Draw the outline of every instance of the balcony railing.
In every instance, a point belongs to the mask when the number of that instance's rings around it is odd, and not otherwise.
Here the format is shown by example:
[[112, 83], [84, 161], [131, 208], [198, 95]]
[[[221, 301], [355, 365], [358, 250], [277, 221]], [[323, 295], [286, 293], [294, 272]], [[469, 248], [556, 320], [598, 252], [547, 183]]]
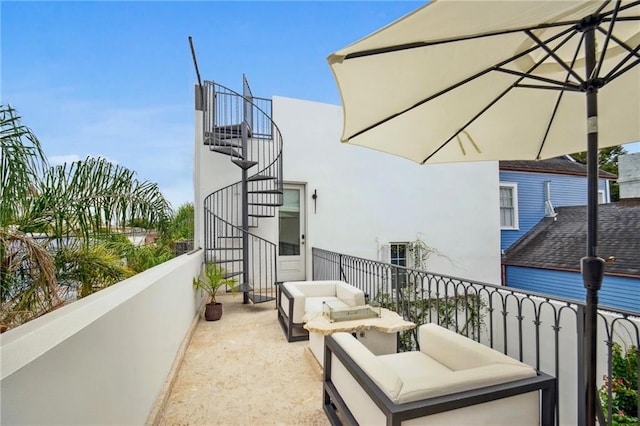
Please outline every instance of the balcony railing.
[[[417, 324], [434, 322], [471, 338], [556, 377], [558, 381], [556, 424], [584, 424], [581, 391], [584, 387], [582, 354], [583, 340], [581, 331], [585, 305], [582, 301], [573, 300], [457, 278], [365, 259], [313, 248], [313, 280], [331, 279], [342, 280], [363, 290], [369, 297]], [[640, 313], [600, 306], [598, 318], [598, 374], [606, 408], [600, 413], [600, 423], [612, 424], [618, 409], [612, 402], [615, 398], [615, 386], [604, 386], [605, 377], [615, 377], [612, 359], [618, 344], [624, 352], [635, 352], [640, 370]], [[415, 331], [401, 335], [401, 349], [409, 350], [417, 346]], [[637, 374], [630, 390], [640, 390]], [[635, 416], [639, 404], [639, 391], [636, 395]]]

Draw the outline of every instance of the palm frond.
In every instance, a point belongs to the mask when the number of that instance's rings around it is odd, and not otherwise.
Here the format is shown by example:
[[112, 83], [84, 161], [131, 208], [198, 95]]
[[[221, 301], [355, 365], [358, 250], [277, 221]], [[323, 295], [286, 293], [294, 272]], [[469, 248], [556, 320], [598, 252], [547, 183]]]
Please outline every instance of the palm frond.
[[135, 219], [140, 219], [160, 230], [165, 228], [171, 215], [170, 205], [160, 191], [157, 185], [148, 181], [137, 181], [134, 172], [122, 166], [114, 164], [103, 158], [87, 158], [87, 159], [51, 168], [45, 174], [41, 190], [41, 215], [45, 214], [51, 218], [51, 233], [59, 237], [81, 236], [88, 240], [92, 235], [101, 234], [114, 228], [122, 228]]
[[0, 172], [0, 226], [7, 226], [14, 223], [24, 209], [25, 202], [33, 197], [39, 175], [48, 166], [46, 158], [38, 140], [32, 131], [21, 123], [21, 118], [10, 105], [0, 105], [0, 161], [1, 165]]
[[0, 328], [5, 329], [13, 327], [61, 306], [64, 302], [60, 296], [55, 273], [53, 258], [46, 248], [46, 242], [38, 242], [31, 236], [11, 228], [0, 228], [0, 301], [2, 308], [0, 315]]

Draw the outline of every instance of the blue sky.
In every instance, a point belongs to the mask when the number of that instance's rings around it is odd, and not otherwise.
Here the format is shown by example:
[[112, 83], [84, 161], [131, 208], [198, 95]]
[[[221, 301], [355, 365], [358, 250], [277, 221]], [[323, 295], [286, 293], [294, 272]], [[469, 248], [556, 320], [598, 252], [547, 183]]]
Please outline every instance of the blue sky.
[[155, 181], [175, 207], [192, 200], [193, 92], [196, 79], [187, 37], [193, 36], [202, 78], [215, 81], [239, 91], [243, 72], [247, 75], [254, 94], [261, 97], [286, 96], [340, 105], [339, 94], [326, 60], [328, 54], [353, 42], [421, 6], [424, 1], [394, 2], [335, 1], [223, 2], [215, 1], [113, 2], [36, 2], [2, 1], [0, 5], [1, 61], [0, 91], [3, 103], [9, 103], [22, 115], [24, 124], [33, 128], [52, 164], [94, 156], [102, 156], [136, 171], [139, 179]]
[[8, 103], [18, 110], [25, 124], [34, 130], [52, 163], [81, 159], [89, 155], [105, 157], [137, 172], [138, 178], [156, 182], [174, 207], [192, 199], [193, 93], [196, 78], [187, 37], [193, 37], [202, 78], [215, 81], [240, 91], [243, 72], [247, 75], [254, 94], [261, 97], [284, 96], [336, 104], [341, 103], [338, 92], [325, 58], [330, 53], [370, 33], [420, 6], [422, 2], [97, 2], [18, 2], [2, 1], [0, 5], [2, 64], [1, 85], [2, 103]]

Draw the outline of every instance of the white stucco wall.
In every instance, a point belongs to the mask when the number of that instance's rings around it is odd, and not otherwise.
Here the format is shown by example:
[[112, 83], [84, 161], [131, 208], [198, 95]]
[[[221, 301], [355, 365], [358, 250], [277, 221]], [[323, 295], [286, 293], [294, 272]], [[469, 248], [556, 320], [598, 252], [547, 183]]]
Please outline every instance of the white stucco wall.
[[63, 425], [123, 425], [144, 424], [166, 380], [179, 348], [199, 311], [202, 295], [193, 289], [191, 278], [198, 275], [202, 261], [202, 251], [181, 256], [64, 307], [1, 335], [0, 424]]
[[[284, 144], [284, 178], [286, 182], [306, 183], [307, 221], [308, 279], [311, 271], [311, 246], [372, 259], [381, 259], [380, 248], [390, 242], [414, 241], [419, 232], [425, 242], [450, 258], [453, 264], [446, 259], [433, 256], [428, 261], [429, 271], [498, 284], [500, 275], [498, 173], [498, 162], [466, 163], [422, 166], [402, 158], [360, 147], [341, 144], [339, 140], [342, 127], [342, 108], [338, 106], [288, 98], [273, 97], [274, 120], [282, 132]], [[315, 190], [318, 196], [315, 214], [311, 196]]]
[[210, 147], [203, 144], [203, 131], [202, 127], [203, 113], [195, 110], [194, 172], [194, 192], [195, 226], [194, 231], [195, 237], [194, 248], [204, 248], [204, 231], [203, 220], [204, 222], [203, 204], [206, 197], [216, 190], [241, 180], [241, 170], [234, 164], [230, 160], [228, 156], [210, 151]]
[[[422, 166], [401, 158], [360, 147], [341, 144], [339, 139], [342, 128], [342, 110], [340, 106], [282, 97], [273, 97], [273, 118], [283, 135], [283, 170], [285, 182], [306, 184], [307, 224], [306, 228], [307, 278], [311, 278], [311, 248], [316, 247], [377, 260], [386, 259], [381, 250], [390, 242], [411, 242], [420, 234], [425, 242], [447, 256], [450, 260], [433, 256], [428, 260], [428, 269], [434, 272], [492, 283], [500, 283], [498, 162], [466, 163]], [[240, 179], [240, 170], [230, 162], [227, 156], [210, 152], [201, 142], [199, 123], [196, 119], [196, 211], [201, 211], [202, 200], [213, 191]], [[261, 219], [259, 228], [251, 231], [262, 237], [278, 242], [278, 219]], [[317, 191], [316, 213], [311, 195]]]

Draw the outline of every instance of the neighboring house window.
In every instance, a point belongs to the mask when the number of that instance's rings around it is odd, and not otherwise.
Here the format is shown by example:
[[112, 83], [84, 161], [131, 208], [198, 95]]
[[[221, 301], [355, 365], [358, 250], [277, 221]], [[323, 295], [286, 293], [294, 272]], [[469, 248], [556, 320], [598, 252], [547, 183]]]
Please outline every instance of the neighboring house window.
[[518, 221], [517, 196], [517, 183], [500, 183], [500, 223], [501, 229], [518, 229], [519, 227]]
[[[394, 265], [406, 267], [407, 265], [407, 249], [408, 243], [390, 243], [390, 263]], [[392, 287], [396, 289], [396, 286], [404, 287], [406, 284], [406, 271], [402, 269], [392, 268], [391, 273], [392, 283]]]

